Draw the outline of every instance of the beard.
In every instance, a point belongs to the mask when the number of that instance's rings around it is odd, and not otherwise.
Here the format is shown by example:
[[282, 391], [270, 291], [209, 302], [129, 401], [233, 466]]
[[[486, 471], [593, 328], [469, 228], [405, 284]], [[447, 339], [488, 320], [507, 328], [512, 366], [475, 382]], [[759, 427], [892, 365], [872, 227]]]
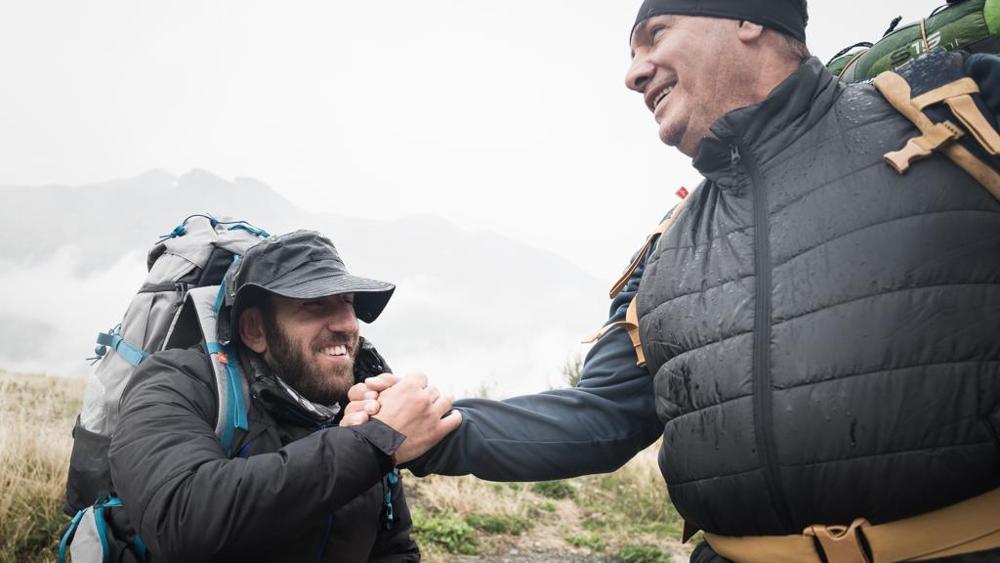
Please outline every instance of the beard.
[[[358, 343], [358, 334], [336, 333], [310, 347], [311, 354], [307, 355], [303, 350], [304, 346], [292, 340], [288, 335], [277, 323], [273, 323], [265, 335], [269, 354], [269, 367], [275, 372], [290, 386], [307, 399], [318, 404], [329, 406], [339, 402], [346, 398], [347, 392], [354, 383], [354, 361]], [[320, 366], [315, 360], [313, 356], [328, 346], [345, 345], [351, 361], [342, 365], [332, 366]]]

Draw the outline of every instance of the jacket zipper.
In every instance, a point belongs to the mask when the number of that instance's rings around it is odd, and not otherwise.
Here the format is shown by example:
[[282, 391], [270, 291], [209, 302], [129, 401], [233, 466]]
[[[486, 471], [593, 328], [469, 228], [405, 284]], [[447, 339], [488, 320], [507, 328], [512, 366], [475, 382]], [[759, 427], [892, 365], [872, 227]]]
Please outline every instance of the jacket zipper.
[[317, 550], [316, 562], [319, 563], [323, 561], [323, 556], [332, 531], [334, 517], [332, 513], [327, 516], [325, 520], [324, 530], [322, 538]]
[[766, 188], [760, 180], [757, 164], [748, 154], [744, 156], [740, 146], [734, 144], [731, 148], [731, 160], [734, 167], [742, 164], [750, 179], [754, 211], [755, 303], [753, 349], [753, 405], [756, 446], [773, 506], [785, 531], [791, 530], [791, 519], [785, 492], [781, 482], [774, 442], [773, 413], [773, 402], [770, 355], [772, 274], [770, 253], [768, 204]]

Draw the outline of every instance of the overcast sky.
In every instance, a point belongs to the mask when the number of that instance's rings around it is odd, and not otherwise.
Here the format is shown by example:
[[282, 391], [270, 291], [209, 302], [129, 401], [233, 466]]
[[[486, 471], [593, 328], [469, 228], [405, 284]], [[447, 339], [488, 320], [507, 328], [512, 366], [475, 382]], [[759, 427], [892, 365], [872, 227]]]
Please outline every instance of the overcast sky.
[[[562, 254], [601, 278], [612, 280], [671, 203], [678, 186], [694, 187], [698, 178], [686, 158], [659, 144], [654, 122], [638, 96], [622, 87], [628, 57], [627, 38], [639, 0], [451, 0], [348, 2], [172, 0], [156, 2], [135, 0], [37, 1], [4, 3], [0, 10], [0, 155], [0, 185], [82, 184], [135, 175], [155, 167], [179, 174], [198, 166], [228, 178], [250, 176], [261, 179], [304, 208], [358, 216], [392, 218], [411, 213], [437, 214], [470, 229], [489, 229]], [[929, 13], [938, 1], [813, 1], [808, 44], [824, 61], [843, 46], [878, 38], [896, 14], [909, 22]]]

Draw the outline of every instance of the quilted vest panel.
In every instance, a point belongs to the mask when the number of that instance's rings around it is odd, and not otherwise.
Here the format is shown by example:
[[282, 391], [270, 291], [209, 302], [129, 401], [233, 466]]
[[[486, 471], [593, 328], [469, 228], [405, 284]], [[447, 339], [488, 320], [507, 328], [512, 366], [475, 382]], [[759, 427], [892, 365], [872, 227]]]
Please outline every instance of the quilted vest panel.
[[933, 156], [900, 177], [881, 160], [884, 153], [899, 148], [916, 130], [867, 85], [842, 86], [812, 58], [760, 105], [730, 113], [712, 128], [718, 138], [704, 141], [695, 164], [707, 178], [673, 228], [659, 242], [648, 261], [639, 292], [640, 331], [649, 368], [655, 375], [658, 414], [665, 425], [660, 464], [676, 507], [689, 522], [705, 530], [727, 535], [798, 534], [807, 525], [848, 523], [858, 516], [880, 523], [939, 508], [1000, 486], [1000, 444], [996, 427], [1000, 393], [1000, 203], [945, 157]]

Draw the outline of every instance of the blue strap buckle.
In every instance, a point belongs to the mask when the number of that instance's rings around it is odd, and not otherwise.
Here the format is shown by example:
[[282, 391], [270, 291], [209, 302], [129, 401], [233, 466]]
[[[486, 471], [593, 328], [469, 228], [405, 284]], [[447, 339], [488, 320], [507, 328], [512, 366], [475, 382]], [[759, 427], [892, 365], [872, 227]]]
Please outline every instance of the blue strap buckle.
[[[102, 550], [102, 563], [108, 563], [110, 555], [104, 513], [106, 509], [123, 506], [122, 500], [114, 496], [104, 499], [100, 499], [91, 506], [78, 511], [71, 521], [60, 541], [58, 549], [57, 559], [59, 563], [66, 563], [66, 550], [71, 539], [74, 535], [83, 517], [88, 510], [93, 510], [95, 523]], [[145, 561], [145, 550], [143, 545], [141, 560]]]
[[96, 357], [90, 359], [96, 362], [105, 356], [109, 348], [113, 350], [126, 361], [136, 368], [150, 355], [140, 347], [124, 339], [121, 334], [121, 326], [120, 324], [115, 327], [106, 333], [99, 333], [96, 341], [98, 345], [95, 349]]
[[392, 494], [392, 488], [398, 484], [400, 480], [400, 472], [398, 467], [394, 467], [391, 473], [386, 476], [386, 480], [387, 484], [385, 498], [385, 517], [386, 515], [385, 529], [390, 529], [394, 527], [395, 523], [395, 517]]

